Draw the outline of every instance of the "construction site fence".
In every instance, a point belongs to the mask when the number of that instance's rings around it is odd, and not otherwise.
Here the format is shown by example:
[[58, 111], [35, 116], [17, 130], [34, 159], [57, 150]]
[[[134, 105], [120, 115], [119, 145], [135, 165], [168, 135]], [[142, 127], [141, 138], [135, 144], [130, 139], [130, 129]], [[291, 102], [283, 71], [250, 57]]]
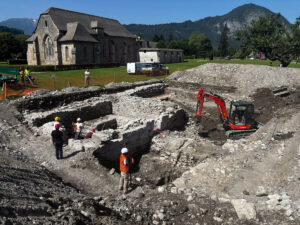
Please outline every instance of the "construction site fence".
[[4, 83], [3, 84], [1, 90], [0, 100], [3, 100], [7, 98], [7, 97], [14, 96], [24, 96], [30, 93], [39, 90], [35, 88], [31, 88], [29, 89], [25, 87], [27, 86], [21, 85], [16, 86], [16, 84]]

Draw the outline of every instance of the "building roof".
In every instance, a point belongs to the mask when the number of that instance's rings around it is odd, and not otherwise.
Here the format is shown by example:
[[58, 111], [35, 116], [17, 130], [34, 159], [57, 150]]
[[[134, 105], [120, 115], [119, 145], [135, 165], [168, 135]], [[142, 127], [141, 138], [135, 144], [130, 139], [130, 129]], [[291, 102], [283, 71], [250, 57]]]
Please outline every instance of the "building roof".
[[77, 22], [83, 25], [86, 30], [91, 34], [96, 34], [94, 30], [91, 27], [91, 21], [97, 21], [100, 27], [104, 29], [104, 33], [110, 36], [126, 37], [131, 38], [136, 38], [136, 36], [131, 33], [122, 26], [117, 20], [101, 17], [91, 15], [72, 11], [57, 8], [51, 7], [43, 13], [40, 15], [49, 15], [59, 30], [63, 31], [67, 31], [67, 24]]
[[68, 23], [67, 26], [67, 32], [63, 37], [58, 40], [62, 42], [65, 41], [74, 41], [93, 42], [98, 42], [96, 39], [87, 32], [84, 26], [77, 22], [73, 22], [75, 23]]
[[160, 48], [140, 48], [139, 51], [171, 51], [175, 52], [173, 51], [180, 52], [184, 50], [180, 49], [174, 49]]
[[34, 34], [25, 41], [27, 42], [34, 42], [36, 40], [37, 36], [38, 35]]

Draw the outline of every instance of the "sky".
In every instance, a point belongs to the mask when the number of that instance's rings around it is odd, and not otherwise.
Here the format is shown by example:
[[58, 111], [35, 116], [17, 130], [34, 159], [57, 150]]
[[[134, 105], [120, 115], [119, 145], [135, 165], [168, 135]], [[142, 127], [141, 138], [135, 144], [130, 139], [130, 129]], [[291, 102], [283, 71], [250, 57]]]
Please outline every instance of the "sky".
[[244, 4], [251, 3], [265, 7], [276, 13], [280, 12], [284, 17], [292, 23], [296, 22], [296, 17], [300, 17], [300, 0], [214, 0], [140, 0], [55, 0], [0, 0], [1, 4], [0, 11], [0, 21], [12, 18], [29, 18], [38, 19], [40, 14], [51, 7], [56, 7], [89, 14], [116, 19], [123, 24], [155, 24], [175, 22], [182, 22], [188, 20], [195, 21], [210, 16], [223, 15], [229, 12], [233, 9]]

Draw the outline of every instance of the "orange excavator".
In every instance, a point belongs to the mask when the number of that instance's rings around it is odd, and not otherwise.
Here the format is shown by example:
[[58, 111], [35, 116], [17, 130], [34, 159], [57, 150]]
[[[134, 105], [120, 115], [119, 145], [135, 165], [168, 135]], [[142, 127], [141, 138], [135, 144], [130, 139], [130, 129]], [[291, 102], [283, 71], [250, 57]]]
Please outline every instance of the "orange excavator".
[[[202, 88], [198, 91], [197, 100], [196, 119], [198, 123], [201, 122], [203, 105], [205, 99], [210, 99], [216, 103], [219, 116], [224, 129], [225, 129], [227, 138], [237, 134], [241, 134], [255, 132], [258, 128], [259, 123], [254, 120], [254, 106], [252, 103], [244, 101], [231, 101], [229, 114], [227, 113], [226, 106], [224, 99], [220, 96], [209, 92], [205, 92]], [[199, 130], [199, 134], [202, 132]]]

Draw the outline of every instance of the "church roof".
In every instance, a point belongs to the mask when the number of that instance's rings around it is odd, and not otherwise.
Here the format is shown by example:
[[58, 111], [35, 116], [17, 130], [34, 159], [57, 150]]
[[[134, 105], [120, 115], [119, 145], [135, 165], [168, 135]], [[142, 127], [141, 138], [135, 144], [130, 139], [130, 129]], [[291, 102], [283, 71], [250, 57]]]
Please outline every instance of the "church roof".
[[131, 33], [122, 26], [117, 20], [101, 17], [91, 15], [72, 11], [56, 8], [51, 7], [43, 13], [41, 14], [44, 15], [49, 15], [59, 30], [63, 31], [67, 31], [67, 24], [70, 23], [78, 22], [79, 23], [84, 27], [86, 31], [91, 34], [95, 34], [95, 32], [91, 27], [91, 22], [93, 21], [97, 21], [100, 27], [104, 29], [104, 33], [110, 36], [127, 37], [132, 38], [136, 38], [136, 36]]
[[25, 41], [27, 42], [34, 42], [36, 40], [37, 36], [38, 35], [34, 34]]
[[99, 42], [87, 32], [84, 26], [77, 22], [73, 22], [75, 23], [68, 23], [67, 26], [67, 32], [63, 37], [58, 40], [60, 41], [75, 41], [94, 42]]

